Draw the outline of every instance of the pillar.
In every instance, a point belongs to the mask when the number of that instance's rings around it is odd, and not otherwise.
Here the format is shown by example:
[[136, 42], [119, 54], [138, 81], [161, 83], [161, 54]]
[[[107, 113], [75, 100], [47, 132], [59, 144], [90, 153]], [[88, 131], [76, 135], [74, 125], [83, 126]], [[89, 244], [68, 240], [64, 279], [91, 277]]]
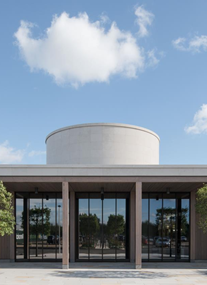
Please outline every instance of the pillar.
[[140, 182], [136, 182], [135, 185], [135, 268], [137, 269], [141, 268], [142, 254], [142, 183]]
[[70, 262], [75, 262], [75, 193], [70, 187], [70, 209], [69, 213], [70, 223], [70, 256]]
[[68, 269], [69, 267], [69, 183], [67, 182], [62, 182], [62, 195], [63, 213], [63, 222], [62, 245], [63, 248], [62, 249], [63, 254], [62, 255], [62, 268], [64, 269]]

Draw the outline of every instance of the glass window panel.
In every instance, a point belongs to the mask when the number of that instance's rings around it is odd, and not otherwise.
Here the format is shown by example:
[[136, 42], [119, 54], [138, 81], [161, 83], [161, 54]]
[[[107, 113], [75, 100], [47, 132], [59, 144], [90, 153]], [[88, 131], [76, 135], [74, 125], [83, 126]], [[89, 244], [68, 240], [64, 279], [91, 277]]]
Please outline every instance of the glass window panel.
[[126, 199], [117, 199], [117, 254], [117, 259], [126, 259]]
[[[147, 258], [148, 260], [148, 244], [150, 241], [150, 239], [148, 242], [148, 225], [149, 227], [148, 218], [148, 210], [149, 212], [148, 205], [148, 199], [142, 199], [142, 259], [146, 260]], [[153, 246], [153, 241], [151, 241], [151, 246], [152, 244]]]
[[[160, 194], [154, 194], [152, 195], [156, 198], [151, 198], [150, 201], [150, 213], [149, 228], [149, 242], [150, 240], [149, 249], [149, 258], [152, 260], [158, 260], [162, 258], [162, 247], [161, 243], [162, 233], [162, 195]], [[147, 243], [148, 241], [144, 241]]]
[[17, 199], [16, 200], [16, 259], [24, 259], [24, 199], [19, 198]]
[[100, 199], [90, 199], [90, 203], [89, 226], [90, 239], [89, 244], [89, 249], [90, 259], [102, 259], [102, 226], [101, 228], [102, 222], [102, 200]]
[[58, 235], [57, 244], [57, 259], [62, 259], [62, 199], [57, 199], [57, 237]]
[[56, 257], [56, 250], [58, 242], [57, 228], [56, 221], [56, 199], [52, 198], [51, 198], [50, 194], [44, 194], [45, 198], [43, 200], [43, 209], [42, 213], [43, 217], [43, 258], [46, 259], [55, 259]]
[[189, 217], [189, 213], [190, 203], [189, 199], [182, 199], [181, 202], [181, 259], [189, 259], [189, 248], [190, 242], [189, 244], [190, 234], [190, 230]]
[[42, 199], [30, 199], [29, 221], [29, 227], [30, 253], [30, 259], [42, 259], [42, 252], [43, 230], [42, 210]]
[[88, 199], [79, 199], [79, 240], [79, 259], [88, 259], [89, 257], [89, 222], [88, 215], [89, 211], [88, 204]]
[[163, 237], [161, 241], [161, 242], [163, 249], [163, 259], [175, 259], [175, 255], [176, 235], [176, 199], [174, 199], [174, 195], [167, 195], [168, 199], [163, 199]]
[[117, 234], [116, 229], [117, 227], [116, 222], [115, 203], [116, 199], [104, 199], [103, 202], [103, 259], [115, 259], [115, 255], [117, 244]]

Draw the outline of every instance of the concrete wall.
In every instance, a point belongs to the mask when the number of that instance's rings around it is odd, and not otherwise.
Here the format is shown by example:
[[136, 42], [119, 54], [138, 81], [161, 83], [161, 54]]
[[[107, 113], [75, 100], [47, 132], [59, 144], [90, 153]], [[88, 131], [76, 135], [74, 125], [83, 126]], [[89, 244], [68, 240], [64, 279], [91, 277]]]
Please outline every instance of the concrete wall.
[[196, 215], [196, 219], [195, 234], [195, 260], [207, 260], [207, 232], [205, 235], [202, 230], [198, 228], [198, 222], [199, 218], [197, 213]]
[[47, 164], [86, 164], [109, 165], [154, 165], [159, 164], [159, 137], [154, 133], [146, 129], [134, 126], [118, 124], [88, 124], [84, 125], [78, 125], [64, 128], [53, 132], [46, 137], [47, 151]]

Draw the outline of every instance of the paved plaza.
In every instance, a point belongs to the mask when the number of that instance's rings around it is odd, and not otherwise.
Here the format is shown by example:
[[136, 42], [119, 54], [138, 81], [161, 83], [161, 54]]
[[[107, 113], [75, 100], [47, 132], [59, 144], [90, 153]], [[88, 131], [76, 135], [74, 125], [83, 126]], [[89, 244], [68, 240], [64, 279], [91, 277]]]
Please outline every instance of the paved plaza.
[[192, 285], [207, 284], [207, 263], [153, 263], [143, 264], [143, 268], [139, 270], [133, 269], [131, 263], [121, 263], [117, 264], [111, 263], [104, 263], [100, 264], [94, 263], [79, 263], [71, 264], [71, 268], [67, 270], [61, 270], [61, 263], [26, 263], [0, 263], [0, 285], [27, 284], [35, 285], [48, 284], [64, 285], [62, 284], [80, 285], [84, 284], [89, 285], [130, 285], [137, 284], [141, 285], [150, 284], [178, 284], [180, 285], [185, 284]]

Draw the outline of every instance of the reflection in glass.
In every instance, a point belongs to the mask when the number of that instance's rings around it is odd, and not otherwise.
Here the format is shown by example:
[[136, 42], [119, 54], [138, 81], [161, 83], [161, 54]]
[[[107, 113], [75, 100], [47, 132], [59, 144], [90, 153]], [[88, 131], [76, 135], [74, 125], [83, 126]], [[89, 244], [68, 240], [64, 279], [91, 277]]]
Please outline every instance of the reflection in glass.
[[125, 195], [121, 195], [117, 198], [112, 198], [119, 196], [113, 193], [107, 194], [106, 193], [104, 199], [101, 199], [101, 195], [98, 193], [81, 193], [78, 197], [78, 212], [79, 217], [78, 230], [79, 236], [78, 257], [79, 259], [102, 260], [113, 260], [120, 259], [124, 260], [128, 258], [126, 247], [128, 248], [128, 239], [126, 236], [126, 227], [129, 223], [126, 223], [127, 207], [127, 199], [121, 197], [126, 197]]
[[[189, 244], [190, 230], [189, 220], [190, 212], [190, 206], [189, 193], [144, 193], [142, 199], [142, 260], [148, 260], [147, 252], [149, 247], [149, 260], [189, 260], [189, 250], [190, 242]], [[149, 215], [149, 221], [147, 220]]]
[[161, 213], [162, 205], [162, 195], [156, 194], [151, 194], [150, 205], [150, 211], [149, 230], [149, 240], [145, 241], [148, 243], [149, 241], [149, 259], [161, 259], [162, 257], [162, 217]]
[[30, 251], [30, 258], [33, 259], [42, 259], [43, 247], [42, 249], [43, 241], [43, 228], [42, 209], [42, 199], [30, 199], [29, 221], [29, 231]]
[[16, 259], [29, 259], [34, 260], [52, 259], [62, 258], [62, 204], [61, 193], [41, 193], [37, 194], [33, 193], [16, 193]]
[[180, 255], [181, 259], [189, 259], [189, 238], [190, 234], [189, 217], [189, 209], [190, 205], [189, 204], [189, 199], [181, 199], [181, 238], [180, 236], [181, 248]]
[[20, 198], [17, 198], [16, 201], [16, 259], [24, 259], [24, 222], [23, 218], [24, 212], [24, 199]]
[[57, 199], [57, 219], [56, 217], [57, 223], [57, 227], [56, 231], [57, 239], [57, 259], [62, 259], [62, 199]]
[[168, 199], [163, 199], [163, 237], [162, 241], [163, 253], [163, 259], [175, 259], [175, 243], [176, 241], [175, 236], [176, 212], [176, 200], [174, 199], [175, 195], [171, 194], [167, 194]]
[[116, 221], [117, 227], [116, 231], [117, 233], [117, 259], [126, 259], [126, 199], [117, 199], [117, 223]]
[[43, 216], [43, 258], [46, 259], [52, 259], [56, 258], [56, 246], [58, 243], [58, 236], [56, 235], [57, 231], [56, 220], [56, 200], [53, 198], [51, 198], [51, 194], [46, 194], [44, 199], [43, 200], [43, 212], [42, 210]]
[[89, 257], [89, 233], [88, 222], [89, 224], [88, 215], [89, 210], [88, 207], [88, 199], [79, 199], [79, 259], [88, 259]]
[[115, 251], [117, 244], [117, 239], [116, 224], [115, 205], [115, 199], [104, 199], [103, 204], [103, 259], [115, 259]]
[[[147, 197], [143, 197], [145, 196], [143, 194], [142, 205], [142, 259], [146, 260], [147, 258], [148, 260], [148, 201]], [[149, 195], [145, 195], [147, 196]]]
[[102, 259], [102, 229], [101, 225], [102, 217], [102, 203], [101, 199], [90, 199], [89, 201], [90, 205], [89, 224], [89, 234], [90, 232], [89, 247], [90, 259]]

